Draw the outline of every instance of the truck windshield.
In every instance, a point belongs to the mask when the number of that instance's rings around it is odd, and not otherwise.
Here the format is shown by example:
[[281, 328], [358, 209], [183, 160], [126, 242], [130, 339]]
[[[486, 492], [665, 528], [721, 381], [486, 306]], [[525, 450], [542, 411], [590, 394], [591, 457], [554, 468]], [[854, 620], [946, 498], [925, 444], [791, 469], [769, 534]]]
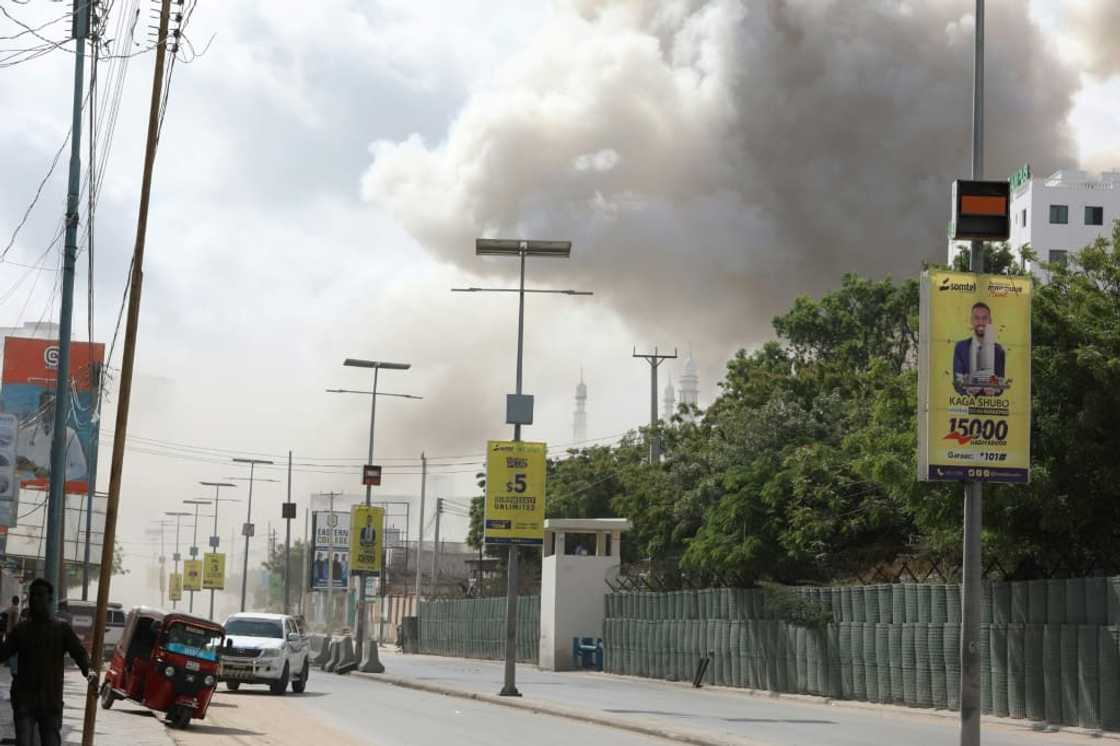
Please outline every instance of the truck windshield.
[[228, 621], [226, 625], [226, 635], [235, 635], [251, 637], [272, 638], [283, 638], [282, 625], [276, 621], [261, 619], [240, 618]]
[[221, 634], [207, 629], [184, 623], [172, 625], [168, 630], [165, 647], [169, 652], [209, 661], [215, 661], [218, 657], [218, 652], [221, 642]]

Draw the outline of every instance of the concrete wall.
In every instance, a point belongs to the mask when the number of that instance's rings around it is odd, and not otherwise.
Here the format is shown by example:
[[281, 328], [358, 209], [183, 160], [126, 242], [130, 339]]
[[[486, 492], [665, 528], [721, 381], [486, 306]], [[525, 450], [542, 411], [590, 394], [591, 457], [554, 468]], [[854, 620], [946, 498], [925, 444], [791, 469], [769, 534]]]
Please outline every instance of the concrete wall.
[[611, 592], [605, 581], [609, 572], [619, 564], [618, 556], [570, 556], [559, 554], [544, 558], [542, 565], [542, 580], [539, 665], [544, 670], [570, 670], [574, 667], [571, 655], [572, 638], [577, 636], [602, 637], [605, 614], [605, 594]]

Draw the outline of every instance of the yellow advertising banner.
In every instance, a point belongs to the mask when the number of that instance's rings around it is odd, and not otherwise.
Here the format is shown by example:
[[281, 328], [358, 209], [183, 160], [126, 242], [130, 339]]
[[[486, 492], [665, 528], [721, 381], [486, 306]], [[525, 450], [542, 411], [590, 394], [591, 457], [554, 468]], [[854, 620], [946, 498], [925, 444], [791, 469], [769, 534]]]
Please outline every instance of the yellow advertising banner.
[[1029, 482], [1031, 394], [1031, 278], [927, 270], [922, 276], [920, 289], [918, 435], [918, 479], [922, 481], [964, 481], [1020, 483]]
[[182, 600], [182, 574], [173, 572], [170, 576], [170, 581], [168, 593], [168, 600], [175, 602]]
[[383, 535], [384, 527], [384, 509], [376, 506], [354, 505], [351, 510], [350, 547], [350, 574], [379, 574], [382, 566]]
[[202, 587], [205, 589], [224, 590], [225, 560], [225, 555], [222, 553], [205, 553], [203, 561], [203, 568]]
[[487, 466], [484, 540], [486, 544], [542, 545], [545, 509], [546, 463], [546, 443], [511, 441], [489, 441], [487, 447]]
[[200, 560], [184, 560], [183, 565], [183, 590], [188, 591], [198, 591], [202, 590], [202, 582], [203, 562]]

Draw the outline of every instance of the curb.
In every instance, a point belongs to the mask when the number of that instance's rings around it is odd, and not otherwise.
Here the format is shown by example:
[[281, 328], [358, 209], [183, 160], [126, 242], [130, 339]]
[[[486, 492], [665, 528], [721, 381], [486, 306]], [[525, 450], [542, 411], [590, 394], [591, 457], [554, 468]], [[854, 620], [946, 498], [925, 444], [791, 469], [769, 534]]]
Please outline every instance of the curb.
[[438, 685], [421, 683], [407, 679], [355, 672], [355, 676], [392, 686], [492, 704], [534, 713], [548, 715], [659, 738], [695, 746], [773, 746], [761, 742], [742, 739], [731, 741], [689, 733], [662, 727], [620, 720], [534, 701], [479, 693]]

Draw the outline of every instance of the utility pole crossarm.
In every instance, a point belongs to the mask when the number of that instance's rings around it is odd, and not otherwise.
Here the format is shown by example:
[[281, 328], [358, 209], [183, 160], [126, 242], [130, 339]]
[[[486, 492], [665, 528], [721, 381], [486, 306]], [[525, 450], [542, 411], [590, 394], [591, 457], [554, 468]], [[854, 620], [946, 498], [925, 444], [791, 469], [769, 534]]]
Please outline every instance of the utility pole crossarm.
[[650, 365], [651, 375], [651, 406], [649, 444], [650, 463], [655, 464], [659, 462], [662, 450], [657, 430], [659, 420], [658, 405], [658, 384], [657, 369], [666, 359], [676, 359], [679, 355], [676, 347], [671, 355], [659, 353], [659, 349], [655, 347], [653, 353], [638, 354], [635, 346], [631, 357], [644, 359]]

